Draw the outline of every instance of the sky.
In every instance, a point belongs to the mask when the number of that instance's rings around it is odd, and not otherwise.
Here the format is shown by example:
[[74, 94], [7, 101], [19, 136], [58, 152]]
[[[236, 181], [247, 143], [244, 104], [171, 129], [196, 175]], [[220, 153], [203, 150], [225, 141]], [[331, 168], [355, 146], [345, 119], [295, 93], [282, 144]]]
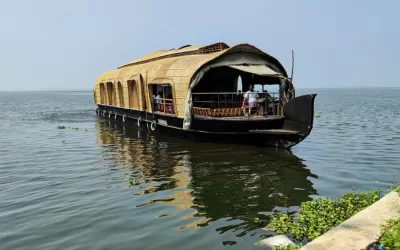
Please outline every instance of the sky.
[[367, 0], [338, 0], [332, 1], [310, 0], [282, 0], [278, 1], [266, 0], [229, 1], [221, 0], [186, 1], [180, 0], [115, 0], [111, 1], [95, 0], [0, 0], [0, 91], [55, 90], [92, 90], [96, 80], [103, 72], [110, 71], [131, 60], [143, 56], [156, 50], [177, 48], [187, 44], [196, 45], [206, 45], [218, 42], [224, 42], [231, 46], [241, 43], [249, 43], [272, 55], [280, 61], [289, 73], [291, 69], [291, 49], [295, 51], [294, 83], [296, 88], [388, 87], [400, 87], [400, 81], [397, 76], [397, 69], [400, 58], [400, 16], [397, 12], [400, 8], [400, 1], [394, 0], [377, 1]]

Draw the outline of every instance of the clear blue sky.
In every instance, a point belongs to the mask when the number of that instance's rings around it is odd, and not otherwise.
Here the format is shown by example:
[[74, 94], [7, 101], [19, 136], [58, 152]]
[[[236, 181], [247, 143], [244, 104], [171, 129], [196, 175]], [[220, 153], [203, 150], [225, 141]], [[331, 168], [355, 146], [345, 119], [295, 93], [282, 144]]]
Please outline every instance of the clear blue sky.
[[143, 1], [125, 0], [104, 1], [96, 0], [0, 0], [0, 73], [1, 77], [0, 90], [91, 90], [98, 76], [105, 71], [111, 70], [132, 59], [142, 56], [155, 50], [176, 48], [186, 44], [205, 45], [217, 42], [224, 42], [231, 46], [243, 42], [252, 44], [276, 57], [290, 73], [291, 65], [291, 49], [295, 50], [295, 70], [294, 79], [296, 88], [384, 86], [400, 87], [397, 71], [400, 59], [400, 0], [375, 1], [363, 0], [323, 1], [319, 0], [297, 1], [275, 1], [269, 0], [249, 1], [231, 1], [147, 0]]

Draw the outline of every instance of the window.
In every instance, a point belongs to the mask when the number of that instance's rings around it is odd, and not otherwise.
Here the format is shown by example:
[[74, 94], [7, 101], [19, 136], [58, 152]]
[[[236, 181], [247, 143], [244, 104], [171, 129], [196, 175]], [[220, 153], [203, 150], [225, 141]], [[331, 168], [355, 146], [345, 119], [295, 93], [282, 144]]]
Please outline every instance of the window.
[[128, 86], [129, 104], [129, 108], [133, 108], [138, 109], [138, 101], [137, 86], [136, 81], [132, 80], [131, 80], [129, 81], [128, 82]]
[[153, 94], [153, 103], [154, 111], [159, 112], [161, 112], [171, 114], [175, 114], [174, 107], [174, 103], [172, 89], [171, 85], [167, 84], [153, 84], [151, 89]]
[[114, 92], [114, 88], [113, 83], [109, 82], [107, 83], [106, 84], [107, 88], [108, 104], [109, 105], [115, 105], [115, 100], [114, 96], [115, 96]]
[[100, 103], [102, 104], [106, 104], [106, 92], [104, 83], [100, 83]]
[[118, 85], [117, 89], [118, 87], [119, 104], [120, 107], [124, 107], [125, 106], [124, 103], [123, 89], [122, 84], [121, 82], [118, 82], [117, 87]]

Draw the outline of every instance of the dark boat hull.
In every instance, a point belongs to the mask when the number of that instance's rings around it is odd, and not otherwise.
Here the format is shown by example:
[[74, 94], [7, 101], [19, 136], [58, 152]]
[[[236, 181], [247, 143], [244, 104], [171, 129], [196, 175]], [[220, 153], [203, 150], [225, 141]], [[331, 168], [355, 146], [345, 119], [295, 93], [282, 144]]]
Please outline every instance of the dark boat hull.
[[[249, 121], [230, 121], [195, 119], [193, 120], [192, 129], [186, 130], [182, 129], [183, 125], [183, 119], [172, 116], [135, 110], [103, 105], [98, 105], [97, 114], [109, 119], [123, 122], [134, 123], [139, 127], [138, 120], [141, 126], [146, 126], [151, 130], [158, 132], [200, 141], [229, 143], [276, 147], [283, 148], [289, 148], [299, 143], [307, 137], [311, 131], [313, 123], [315, 95], [298, 97], [288, 102], [284, 107], [285, 116], [280, 119]], [[150, 125], [152, 121], [156, 121], [156, 128], [152, 130]]]

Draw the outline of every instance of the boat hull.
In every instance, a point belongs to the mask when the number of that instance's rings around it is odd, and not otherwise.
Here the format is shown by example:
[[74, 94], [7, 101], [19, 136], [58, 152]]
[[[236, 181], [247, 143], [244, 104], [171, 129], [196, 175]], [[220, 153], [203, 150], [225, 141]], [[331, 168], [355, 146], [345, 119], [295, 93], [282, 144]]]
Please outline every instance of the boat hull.
[[[183, 119], [174, 116], [147, 112], [138, 110], [121, 108], [112, 106], [103, 105], [99, 105], [96, 112], [99, 116], [119, 122], [132, 123], [138, 126], [143, 126], [153, 131], [189, 139], [201, 141], [242, 144], [262, 146], [268, 146], [288, 149], [304, 140], [310, 134], [312, 127], [314, 112], [314, 101], [315, 95], [297, 97], [290, 101], [285, 107], [285, 116], [279, 119], [246, 120], [230, 121], [218, 119], [193, 119], [192, 124], [192, 129], [186, 130], [183, 129]], [[150, 124], [155, 121], [155, 126]]]

